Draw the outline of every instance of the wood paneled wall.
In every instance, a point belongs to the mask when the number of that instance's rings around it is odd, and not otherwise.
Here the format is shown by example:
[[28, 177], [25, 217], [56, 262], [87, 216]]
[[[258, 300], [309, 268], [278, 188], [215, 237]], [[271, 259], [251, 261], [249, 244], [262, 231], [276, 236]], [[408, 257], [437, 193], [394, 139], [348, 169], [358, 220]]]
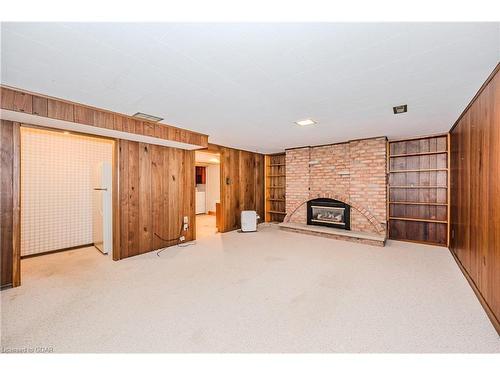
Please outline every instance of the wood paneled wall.
[[210, 144], [207, 151], [219, 153], [221, 162], [221, 209], [222, 211], [220, 232], [226, 232], [240, 228], [240, 216], [242, 210], [255, 210], [263, 221], [265, 217], [265, 200], [264, 185], [265, 181], [264, 164], [264, 155], [256, 153]]
[[1, 120], [0, 129], [0, 152], [1, 156], [0, 167], [0, 216], [1, 280], [1, 287], [15, 286], [20, 285], [20, 172], [20, 125], [9, 121]]
[[447, 246], [448, 238], [448, 135], [432, 136], [415, 139], [393, 141], [389, 142], [389, 238], [397, 240], [413, 241]]
[[[124, 140], [119, 140], [119, 172], [118, 176], [120, 209], [119, 220], [120, 251], [119, 258], [124, 258], [148, 252], [157, 249], [178, 244], [176, 239], [183, 235], [187, 241], [194, 239], [195, 233], [195, 156], [194, 151], [190, 151]], [[182, 230], [184, 216], [189, 216], [189, 227], [187, 231]], [[161, 237], [171, 241], [165, 241], [159, 238], [155, 233]]]
[[471, 283], [497, 330], [500, 334], [500, 81], [499, 64], [451, 130], [451, 219], [450, 248]]
[[203, 147], [207, 147], [208, 143], [208, 136], [203, 134], [172, 126], [153, 122], [139, 120], [133, 117], [85, 105], [26, 91], [21, 89], [1, 87], [1, 108], [45, 117], [73, 122], [86, 125], [143, 135], [174, 141], [196, 145]]

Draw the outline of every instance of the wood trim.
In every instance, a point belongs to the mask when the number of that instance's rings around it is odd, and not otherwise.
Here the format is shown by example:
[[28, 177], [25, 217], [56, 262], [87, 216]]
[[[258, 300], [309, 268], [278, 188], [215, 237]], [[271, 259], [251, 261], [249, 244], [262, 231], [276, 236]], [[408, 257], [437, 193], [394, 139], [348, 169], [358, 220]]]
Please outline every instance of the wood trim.
[[0, 188], [1, 194], [0, 211], [0, 265], [1, 287], [8, 287], [20, 285], [20, 167], [20, 140], [19, 123], [5, 120], [0, 120], [0, 152], [1, 156], [0, 165]]
[[390, 213], [390, 193], [389, 184], [390, 172], [389, 174], [390, 166], [390, 160], [389, 156], [390, 152], [390, 145], [389, 141], [386, 141], [386, 159], [385, 157], [386, 166], [385, 170], [386, 170], [385, 180], [386, 198], [386, 225], [385, 223], [386, 228], [387, 238], [391, 238], [391, 228], [389, 219]]
[[112, 180], [112, 204], [113, 218], [112, 216], [113, 224], [113, 245], [112, 256], [114, 261], [117, 261], [121, 259], [121, 253], [120, 249], [121, 243], [121, 239], [120, 230], [121, 226], [120, 203], [120, 163], [119, 140], [115, 140], [113, 148], [112, 169], [113, 173]]
[[428, 241], [423, 241], [407, 239], [397, 239], [399, 240], [394, 240], [397, 241], [411, 243], [421, 244], [422, 245], [437, 246], [447, 248], [446, 244], [436, 242]]
[[461, 271], [464, 276], [473, 290], [475, 294], [486, 313], [492, 324], [500, 337], [500, 319], [496, 317], [496, 316], [482, 295], [474, 281], [460, 261], [456, 254], [450, 249], [449, 250], [451, 254]]
[[449, 187], [447, 191], [447, 238], [446, 245], [449, 249], [450, 243], [450, 239], [451, 217], [451, 149], [450, 151], [451, 145], [451, 136], [449, 132], [447, 135], [447, 145], [448, 149], [447, 162], [448, 171], [447, 176], [447, 186]]
[[445, 224], [448, 222], [446, 221], [441, 220], [425, 219], [419, 218], [401, 217], [391, 217], [390, 215], [389, 219], [392, 220], [393, 220], [414, 221], [419, 222], [438, 223]]
[[490, 82], [500, 70], [500, 63], [497, 63], [497, 64], [486, 80], [481, 86], [478, 90], [477, 92], [466, 107], [462, 112], [453, 125], [449, 131], [450, 134], [458, 124], [463, 117], [469, 110], [473, 104], [477, 99], [479, 96], [488, 85]]
[[449, 187], [445, 186], [424, 186], [418, 185], [420, 186], [389, 186], [389, 188], [402, 189], [420, 189], [418, 188], [426, 189], [424, 188], [433, 189], [443, 188], [445, 189]]
[[[98, 127], [123, 131], [139, 135], [146, 135], [167, 140], [191, 144], [202, 147], [208, 147], [208, 136], [204, 134], [197, 132], [172, 126], [168, 124], [155, 123], [138, 119], [127, 115], [50, 96], [0, 84], [0, 89], [2, 96], [1, 107], [4, 109], [27, 113], [33, 113], [32, 108], [35, 107], [35, 115]], [[15, 102], [16, 94], [22, 94], [23, 99]], [[123, 127], [123, 123], [134, 125], [126, 129]]]
[[426, 139], [443, 137], [447, 135], [449, 133], [445, 132], [443, 133], [439, 133], [421, 136], [417, 136], [408, 138], [398, 138], [390, 139], [389, 138], [388, 143], [394, 143], [410, 141], [417, 140]]
[[418, 169], [400, 170], [390, 170], [390, 173], [398, 173], [415, 172], [429, 172], [444, 171], [448, 171], [448, 169], [446, 168], [439, 168], [435, 169]]
[[20, 123], [14, 123], [13, 126], [13, 200], [13, 273], [12, 287], [16, 287], [21, 285], [21, 205], [21, 171], [20, 167], [21, 159], [21, 150]]
[[[435, 151], [433, 152], [414, 153], [406, 154], [404, 154], [390, 155], [390, 158], [402, 157], [419, 156], [435, 155], [440, 154], [444, 154], [448, 152], [449, 151]], [[418, 138], [421, 139], [429, 139], [427, 138]]]
[[389, 204], [396, 204], [415, 205], [425, 205], [444, 206], [448, 206], [448, 204], [446, 203], [425, 202], [419, 202], [401, 201], [388, 201]]

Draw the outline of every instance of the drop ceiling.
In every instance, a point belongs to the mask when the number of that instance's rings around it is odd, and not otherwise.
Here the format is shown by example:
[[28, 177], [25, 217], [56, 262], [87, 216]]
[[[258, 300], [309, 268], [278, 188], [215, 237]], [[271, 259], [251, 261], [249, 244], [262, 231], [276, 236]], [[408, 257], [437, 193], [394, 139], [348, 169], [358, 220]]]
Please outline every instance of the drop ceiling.
[[[291, 147], [338, 142], [352, 139], [384, 135], [393, 138], [438, 133], [449, 129], [500, 59], [500, 23], [323, 23], [309, 24], [285, 23], [252, 24], [87, 23], [1, 23], [1, 83], [127, 114], [142, 112], [165, 118], [162, 122], [208, 134], [210, 142], [260, 152], [276, 152]], [[293, 122], [312, 117], [318, 124], [301, 128]], [[393, 106], [408, 104], [408, 113], [393, 115]]]

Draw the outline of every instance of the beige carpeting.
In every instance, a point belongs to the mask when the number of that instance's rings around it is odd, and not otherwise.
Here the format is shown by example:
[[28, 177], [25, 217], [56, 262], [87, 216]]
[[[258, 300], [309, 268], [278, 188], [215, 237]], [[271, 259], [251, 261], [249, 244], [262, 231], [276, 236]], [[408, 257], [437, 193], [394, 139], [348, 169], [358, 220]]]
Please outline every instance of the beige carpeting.
[[500, 352], [500, 339], [447, 249], [392, 241], [384, 248], [375, 247], [280, 231], [276, 227], [261, 226], [259, 232], [219, 234], [199, 239], [195, 246], [170, 248], [158, 255], [152, 253], [115, 262], [90, 248], [23, 260], [23, 286], [2, 292], [2, 344], [4, 348], [51, 347], [57, 352]]

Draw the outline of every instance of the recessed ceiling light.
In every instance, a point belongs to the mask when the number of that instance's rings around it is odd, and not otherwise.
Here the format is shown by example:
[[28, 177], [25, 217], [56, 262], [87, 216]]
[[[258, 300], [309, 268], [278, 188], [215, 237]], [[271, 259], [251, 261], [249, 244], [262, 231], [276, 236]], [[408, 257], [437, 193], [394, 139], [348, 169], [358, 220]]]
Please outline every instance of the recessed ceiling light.
[[314, 120], [310, 119], [303, 119], [305, 120], [300, 120], [295, 122], [297, 125], [302, 126], [307, 126], [316, 124], [316, 122]]
[[133, 117], [149, 121], [154, 122], [158, 122], [162, 120], [163, 120], [163, 118], [139, 112], [138, 112], [131, 116]]
[[62, 133], [66, 134], [70, 134], [70, 132], [69, 131], [65, 131]]
[[407, 104], [403, 105], [401, 105], [393, 107], [393, 110], [394, 114], [399, 114], [407, 112]]

